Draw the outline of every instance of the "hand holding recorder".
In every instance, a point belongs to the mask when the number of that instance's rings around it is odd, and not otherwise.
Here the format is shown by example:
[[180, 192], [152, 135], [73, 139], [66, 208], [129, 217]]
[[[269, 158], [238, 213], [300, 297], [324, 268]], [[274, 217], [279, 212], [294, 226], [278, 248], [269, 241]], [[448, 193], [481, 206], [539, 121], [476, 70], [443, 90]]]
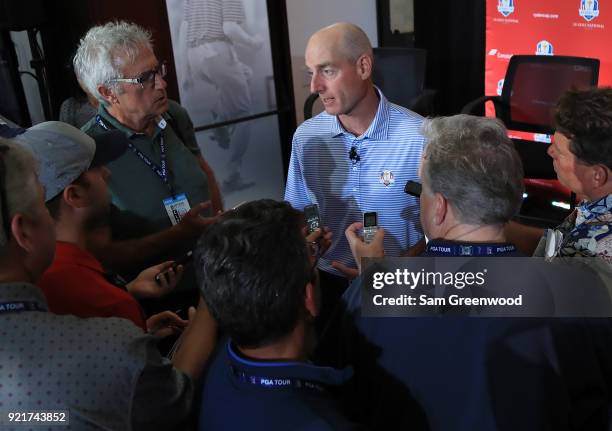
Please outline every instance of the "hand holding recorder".
[[[373, 235], [369, 233], [369, 243], [364, 240], [358, 233], [364, 227], [362, 223], [357, 222], [350, 225], [345, 231], [345, 235], [349, 243], [350, 248], [359, 270], [361, 273], [361, 259], [367, 257], [384, 257], [384, 238], [385, 232], [382, 227], [377, 227], [377, 228]], [[366, 236], [364, 231], [364, 237]]]
[[126, 285], [128, 292], [137, 299], [146, 299], [159, 298], [167, 294], [175, 288], [182, 276], [183, 272], [183, 265], [173, 261], [168, 261], [146, 269], [139, 274], [136, 279]]

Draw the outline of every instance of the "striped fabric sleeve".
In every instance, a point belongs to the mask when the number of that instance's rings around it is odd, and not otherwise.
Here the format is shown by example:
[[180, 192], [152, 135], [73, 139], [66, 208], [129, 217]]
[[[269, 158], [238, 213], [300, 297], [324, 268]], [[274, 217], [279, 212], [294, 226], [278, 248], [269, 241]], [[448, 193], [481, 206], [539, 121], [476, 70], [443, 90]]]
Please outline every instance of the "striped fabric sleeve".
[[301, 210], [310, 203], [305, 185], [300, 158], [299, 151], [300, 146], [295, 137], [292, 143], [292, 149], [286, 184], [286, 187], [284, 199], [288, 202], [295, 208]]
[[242, 0], [223, 0], [223, 22], [235, 22], [239, 24], [244, 22], [246, 20], [244, 8]]

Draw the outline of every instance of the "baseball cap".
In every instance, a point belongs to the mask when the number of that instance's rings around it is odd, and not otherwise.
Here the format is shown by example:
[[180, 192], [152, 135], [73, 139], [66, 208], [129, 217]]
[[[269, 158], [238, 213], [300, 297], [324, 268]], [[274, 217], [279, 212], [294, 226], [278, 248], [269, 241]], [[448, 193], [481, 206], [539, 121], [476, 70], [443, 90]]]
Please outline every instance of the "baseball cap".
[[60, 193], [83, 173], [89, 169], [106, 164], [120, 157], [125, 151], [128, 145], [128, 140], [124, 133], [118, 130], [107, 131], [91, 137], [75, 127], [66, 123], [57, 121], [48, 121], [36, 125], [29, 128], [23, 133], [13, 138], [14, 140], [24, 144], [32, 151], [39, 162], [39, 180], [45, 189], [45, 201], [49, 201]]

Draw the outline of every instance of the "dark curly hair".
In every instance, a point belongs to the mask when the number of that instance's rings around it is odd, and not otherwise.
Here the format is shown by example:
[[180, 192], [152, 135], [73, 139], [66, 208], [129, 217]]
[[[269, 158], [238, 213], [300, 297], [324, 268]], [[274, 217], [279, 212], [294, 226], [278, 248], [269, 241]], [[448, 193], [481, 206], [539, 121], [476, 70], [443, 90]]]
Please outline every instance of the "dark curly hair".
[[590, 165], [600, 164], [612, 169], [612, 86], [603, 88], [593, 88], [578, 90], [570, 90], [561, 97], [557, 104], [555, 115], [555, 123], [557, 131], [567, 137], [570, 141], [570, 149], [577, 158]]
[[199, 286], [203, 296], [219, 326], [240, 347], [255, 348], [269, 344], [289, 334], [296, 325], [303, 312], [305, 289], [306, 284], [312, 280], [313, 274], [305, 241], [302, 231], [303, 215], [287, 203], [270, 200], [260, 200], [245, 204], [225, 214], [205, 231], [196, 248], [195, 259]]

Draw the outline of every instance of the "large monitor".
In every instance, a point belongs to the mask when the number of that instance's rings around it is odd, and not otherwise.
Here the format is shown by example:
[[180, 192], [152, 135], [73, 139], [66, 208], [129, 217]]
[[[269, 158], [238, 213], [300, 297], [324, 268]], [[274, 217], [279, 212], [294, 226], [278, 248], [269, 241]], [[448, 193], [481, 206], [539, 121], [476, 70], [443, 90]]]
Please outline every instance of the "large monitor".
[[516, 55], [512, 57], [508, 69], [501, 96], [502, 102], [500, 116], [508, 128], [512, 130], [550, 134], [554, 131], [553, 117], [556, 104], [560, 97], [569, 89], [578, 89], [596, 86], [598, 82], [599, 70], [599, 60], [588, 58], [560, 56], [531, 56]]

